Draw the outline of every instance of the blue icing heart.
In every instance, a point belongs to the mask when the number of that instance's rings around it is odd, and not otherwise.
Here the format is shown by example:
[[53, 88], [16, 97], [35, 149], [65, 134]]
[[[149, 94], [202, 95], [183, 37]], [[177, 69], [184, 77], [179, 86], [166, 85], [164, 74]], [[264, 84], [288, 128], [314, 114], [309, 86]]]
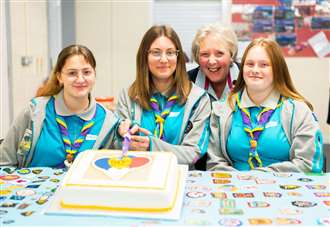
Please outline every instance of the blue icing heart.
[[103, 159], [99, 159], [95, 161], [95, 165], [100, 168], [107, 170], [110, 168], [111, 168], [108, 162], [109, 158], [101, 158]]

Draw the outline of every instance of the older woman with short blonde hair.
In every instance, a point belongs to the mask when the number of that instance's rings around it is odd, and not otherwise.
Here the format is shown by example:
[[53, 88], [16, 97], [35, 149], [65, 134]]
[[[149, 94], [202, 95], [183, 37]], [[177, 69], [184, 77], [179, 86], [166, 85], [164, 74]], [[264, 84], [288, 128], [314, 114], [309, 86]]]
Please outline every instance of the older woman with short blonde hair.
[[190, 80], [194, 82], [198, 86], [206, 90], [208, 93], [212, 101], [222, 99], [224, 99], [232, 88], [237, 77], [239, 70], [238, 64], [235, 63], [237, 54], [237, 37], [233, 30], [228, 26], [218, 23], [214, 23], [203, 26], [199, 29], [196, 34], [192, 44], [192, 53], [194, 61], [200, 65], [197, 68], [193, 69], [188, 72]]

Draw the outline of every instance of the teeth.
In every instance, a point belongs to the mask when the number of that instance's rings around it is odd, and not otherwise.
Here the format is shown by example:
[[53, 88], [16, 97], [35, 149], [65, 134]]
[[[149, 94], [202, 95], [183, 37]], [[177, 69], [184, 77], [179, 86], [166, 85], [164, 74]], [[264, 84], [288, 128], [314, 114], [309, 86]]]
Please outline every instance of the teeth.
[[214, 72], [218, 71], [220, 69], [218, 68], [208, 68], [209, 71]]

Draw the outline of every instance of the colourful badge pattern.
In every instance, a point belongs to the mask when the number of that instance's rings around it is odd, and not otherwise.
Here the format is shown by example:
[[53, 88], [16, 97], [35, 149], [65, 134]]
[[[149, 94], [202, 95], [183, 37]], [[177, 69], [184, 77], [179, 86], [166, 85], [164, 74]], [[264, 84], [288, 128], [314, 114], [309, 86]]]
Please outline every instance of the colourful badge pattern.
[[283, 208], [285, 209], [280, 209], [280, 213], [286, 215], [299, 215], [303, 214], [303, 210], [299, 209], [291, 208]]
[[212, 179], [213, 183], [216, 184], [227, 184], [231, 183], [231, 180], [227, 179]]
[[199, 191], [191, 191], [186, 193], [187, 197], [192, 198], [201, 198], [206, 196], [206, 193]]
[[330, 192], [316, 192], [313, 194], [317, 197], [330, 197]]
[[[146, 224], [182, 225], [189, 224], [211, 226], [238, 226], [253, 225], [264, 226], [268, 225], [279, 226], [307, 226], [324, 225], [328, 226], [330, 222], [329, 217], [330, 198], [329, 185], [329, 175], [321, 175], [315, 176], [296, 173], [292, 174], [284, 174], [264, 173], [260, 171], [242, 172], [212, 172], [190, 171], [186, 180], [186, 184], [181, 218], [177, 221], [170, 222], [161, 220], [153, 221], [141, 219], [131, 219], [121, 218], [119, 222], [126, 226], [138, 226]], [[40, 215], [51, 201], [53, 196], [65, 175], [65, 171], [61, 169], [39, 168], [18, 169], [14, 168], [0, 168], [0, 225], [8, 225], [12, 223], [16, 226], [41, 225], [46, 225], [60, 219], [69, 224], [72, 220], [79, 225], [85, 224], [76, 217], [62, 216], [56, 217], [47, 215], [40, 219]], [[119, 219], [108, 217], [108, 223], [117, 224]], [[95, 217], [98, 223], [104, 223], [104, 218], [99, 220]], [[225, 183], [228, 179], [231, 183]]]
[[323, 201], [326, 206], [330, 206], [330, 200], [326, 200], [328, 201]]
[[319, 218], [316, 223], [320, 225], [330, 226], [330, 218], [328, 217], [324, 218]]
[[233, 218], [222, 218], [224, 219], [220, 219], [218, 223], [220, 224], [218, 225], [225, 226], [231, 226], [229, 227], [241, 226], [243, 224], [241, 220]]
[[309, 201], [294, 201], [293, 200], [292, 205], [299, 207], [307, 208], [316, 206], [317, 204], [317, 203]]
[[275, 224], [280, 225], [296, 225], [301, 224], [301, 221], [299, 219], [289, 218], [276, 218], [275, 220]]
[[225, 185], [220, 185], [216, 188], [219, 189], [221, 191], [229, 191], [233, 192], [238, 190], [238, 189], [235, 185], [229, 184], [223, 184]]
[[272, 224], [272, 220], [268, 218], [249, 218], [248, 220], [250, 225], [267, 225]]
[[282, 194], [278, 192], [263, 192], [264, 196], [267, 197], [271, 197], [278, 198], [282, 197]]
[[287, 191], [287, 195], [292, 196], [302, 196], [302, 193], [293, 191], [289, 191], [288, 193]]
[[306, 177], [302, 178], [298, 178], [297, 181], [306, 182], [310, 182], [314, 181], [310, 178], [304, 178]]
[[227, 194], [224, 192], [212, 192], [211, 194], [213, 198], [220, 199], [226, 199], [227, 198]]
[[230, 173], [224, 172], [212, 172], [211, 175], [213, 178], [232, 178], [232, 175]]
[[19, 169], [21, 170], [17, 170], [17, 174], [18, 173], [22, 175], [28, 174], [32, 171], [29, 169]]
[[265, 178], [261, 179], [263, 178], [258, 178], [254, 180], [257, 182], [255, 183], [260, 184], [274, 184], [277, 182], [273, 179], [269, 179]]
[[236, 198], [254, 198], [254, 194], [252, 193], [233, 193], [233, 197]]
[[248, 202], [248, 206], [251, 208], [263, 208], [268, 207], [271, 205], [267, 202], [263, 201], [251, 201], [253, 202]]
[[306, 185], [307, 188], [313, 190], [323, 190], [327, 188], [325, 185]]
[[6, 181], [16, 180], [20, 178], [20, 176], [16, 175], [2, 175], [1, 177], [0, 175], [0, 179]]
[[302, 186], [296, 185], [280, 185], [280, 188], [286, 190], [292, 190], [300, 188]]

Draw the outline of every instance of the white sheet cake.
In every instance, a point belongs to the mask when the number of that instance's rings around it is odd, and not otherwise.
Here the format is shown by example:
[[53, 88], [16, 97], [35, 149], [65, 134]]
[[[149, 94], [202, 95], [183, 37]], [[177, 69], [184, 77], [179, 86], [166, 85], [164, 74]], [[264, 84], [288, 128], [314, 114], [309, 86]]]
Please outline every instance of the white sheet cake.
[[109, 161], [112, 158], [120, 159], [121, 151], [99, 150], [89, 150], [84, 152], [79, 155], [69, 170], [62, 183], [60, 197], [60, 205], [64, 208], [89, 209], [137, 212], [160, 212], [169, 211], [172, 209], [177, 198], [179, 183], [181, 178], [176, 156], [169, 152], [129, 152], [128, 157], [132, 158], [128, 168], [114, 168]]

